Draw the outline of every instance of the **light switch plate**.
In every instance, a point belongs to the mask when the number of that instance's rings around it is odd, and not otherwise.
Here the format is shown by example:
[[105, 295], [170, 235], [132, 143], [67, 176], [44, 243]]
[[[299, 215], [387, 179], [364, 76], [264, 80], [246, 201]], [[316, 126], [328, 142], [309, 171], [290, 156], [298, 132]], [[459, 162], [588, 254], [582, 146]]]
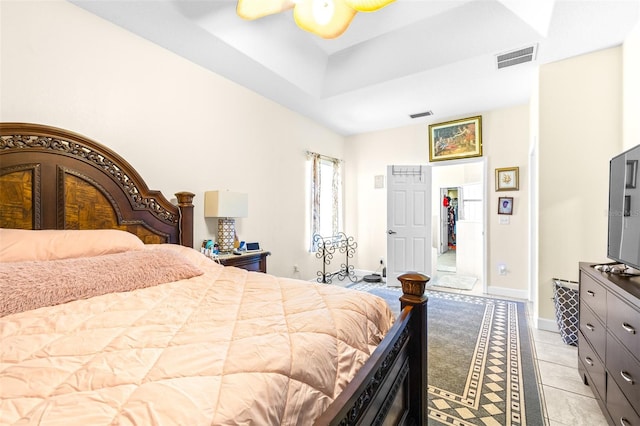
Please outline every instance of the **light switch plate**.
[[384, 184], [385, 176], [383, 175], [377, 175], [375, 176], [374, 177], [374, 188], [376, 189], [380, 189], [384, 188]]

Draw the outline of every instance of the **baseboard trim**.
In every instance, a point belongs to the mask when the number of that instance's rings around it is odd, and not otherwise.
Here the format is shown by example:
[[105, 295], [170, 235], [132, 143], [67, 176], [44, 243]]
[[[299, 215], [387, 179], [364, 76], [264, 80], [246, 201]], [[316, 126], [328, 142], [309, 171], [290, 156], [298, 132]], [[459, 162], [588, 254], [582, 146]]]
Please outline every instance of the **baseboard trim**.
[[[376, 273], [380, 272], [376, 272], [367, 270], [358, 269], [354, 269], [354, 273], [358, 279], [362, 279], [362, 277]], [[347, 279], [341, 281], [336, 277], [333, 281], [333, 283], [348, 283], [351, 282]], [[310, 279], [307, 281], [318, 283], [317, 278], [318, 280], [318, 277], [314, 277], [316, 278]], [[385, 282], [387, 278], [383, 278], [382, 281]]]
[[543, 318], [537, 318], [536, 324], [536, 328], [540, 330], [549, 331], [557, 333], [559, 333], [559, 329], [556, 321], [554, 320]]
[[364, 277], [365, 275], [369, 275], [375, 273], [372, 271], [358, 269], [354, 269], [354, 273], [355, 273], [357, 277]]
[[528, 300], [528, 290], [519, 290], [508, 288], [492, 286], [487, 286], [487, 294], [494, 296], [506, 297], [510, 298]]

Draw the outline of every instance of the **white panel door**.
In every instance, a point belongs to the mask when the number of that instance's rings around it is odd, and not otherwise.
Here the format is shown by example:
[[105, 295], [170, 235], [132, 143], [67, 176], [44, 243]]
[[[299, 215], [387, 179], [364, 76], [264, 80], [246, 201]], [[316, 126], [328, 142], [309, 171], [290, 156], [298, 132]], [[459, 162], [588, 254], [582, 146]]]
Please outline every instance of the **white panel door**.
[[421, 166], [388, 166], [387, 175], [387, 286], [401, 286], [396, 277], [406, 272], [417, 272], [429, 275], [431, 270], [431, 170], [427, 165]]

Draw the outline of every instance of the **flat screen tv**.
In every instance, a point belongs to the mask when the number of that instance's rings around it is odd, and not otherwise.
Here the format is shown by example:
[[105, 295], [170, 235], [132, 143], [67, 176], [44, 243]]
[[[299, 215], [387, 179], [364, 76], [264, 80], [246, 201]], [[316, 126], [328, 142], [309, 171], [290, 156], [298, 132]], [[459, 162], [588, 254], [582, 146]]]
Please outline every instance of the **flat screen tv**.
[[640, 182], [638, 178], [638, 170], [640, 159], [640, 144], [614, 157], [610, 161], [609, 194], [608, 221], [608, 242], [607, 257], [635, 269], [640, 269]]

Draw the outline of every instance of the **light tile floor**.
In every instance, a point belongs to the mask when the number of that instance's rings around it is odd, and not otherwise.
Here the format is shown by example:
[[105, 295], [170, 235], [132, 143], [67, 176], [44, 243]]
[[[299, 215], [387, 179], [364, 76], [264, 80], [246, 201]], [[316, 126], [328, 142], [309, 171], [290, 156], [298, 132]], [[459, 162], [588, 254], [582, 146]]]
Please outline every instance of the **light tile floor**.
[[[545, 420], [548, 426], [562, 426], [566, 425], [575, 426], [587, 425], [592, 426], [608, 426], [607, 421], [601, 411], [590, 387], [584, 384], [578, 371], [578, 360], [577, 347], [568, 345], [563, 342], [559, 333], [535, 329], [531, 317], [531, 308], [529, 304], [529, 329], [533, 342], [536, 364], [538, 370], [539, 386], [543, 405]], [[469, 291], [440, 288], [433, 288], [440, 290], [467, 294], [482, 295], [482, 285], [476, 284], [473, 289]], [[445, 265], [455, 262], [455, 251], [444, 258], [438, 258], [438, 264], [443, 261]]]
[[577, 348], [563, 343], [559, 333], [540, 330], [534, 328], [530, 325], [529, 329], [533, 338], [540, 382], [541, 392], [545, 402], [545, 415], [549, 426], [574, 425], [607, 426], [607, 421], [600, 409], [590, 387], [584, 384], [578, 371], [578, 361]]

